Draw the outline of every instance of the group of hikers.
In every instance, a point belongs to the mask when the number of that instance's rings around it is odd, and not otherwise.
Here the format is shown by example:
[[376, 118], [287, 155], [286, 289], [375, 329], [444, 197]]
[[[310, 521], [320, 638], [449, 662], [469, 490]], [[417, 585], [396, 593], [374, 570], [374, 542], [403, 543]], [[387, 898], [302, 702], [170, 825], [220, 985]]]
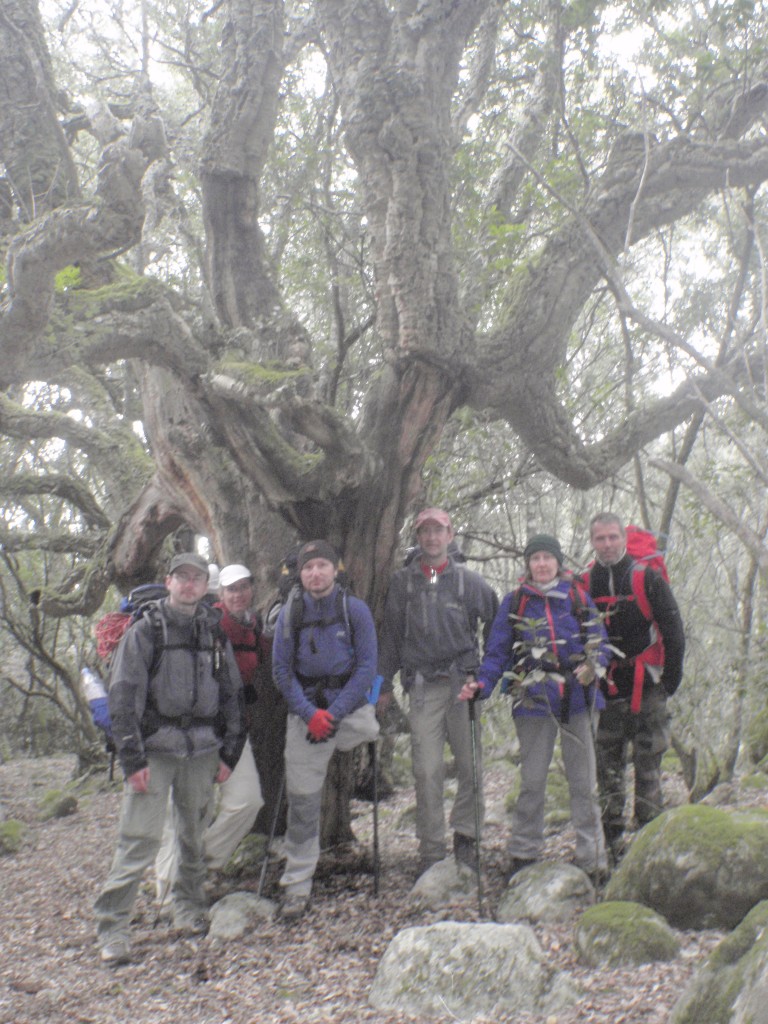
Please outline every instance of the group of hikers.
[[[320, 850], [321, 795], [331, 755], [375, 741], [398, 674], [406, 698], [415, 785], [419, 875], [449, 855], [444, 808], [445, 742], [454, 756], [458, 788], [448, 819], [455, 860], [479, 872], [480, 834], [484, 816], [480, 708], [500, 681], [509, 698], [520, 750], [520, 791], [511, 821], [509, 876], [542, 857], [546, 778], [558, 735], [569, 789], [576, 863], [598, 882], [624, 851], [627, 755], [634, 764], [634, 821], [639, 828], [662, 811], [661, 758], [670, 741], [666, 700], [680, 685], [685, 640], [679, 610], [663, 573], [628, 551], [626, 528], [613, 513], [599, 513], [589, 524], [595, 562], [581, 578], [568, 572], [558, 538], [538, 533], [525, 544], [525, 577], [501, 602], [481, 575], [468, 569], [454, 542], [451, 519], [443, 509], [427, 508], [415, 517], [416, 553], [391, 579], [379, 636], [367, 605], [339, 582], [340, 555], [325, 539], [309, 541], [297, 553], [298, 584], [286, 597], [267, 637], [254, 610], [254, 578], [244, 565], [225, 566], [219, 574], [217, 601], [208, 602], [209, 566], [196, 552], [174, 555], [165, 578], [166, 595], [127, 629], [110, 664], [108, 697], [113, 740], [125, 783], [117, 846], [111, 868], [95, 906], [101, 961], [112, 966], [130, 960], [129, 920], [144, 872], [155, 862], [158, 893], [170, 898], [173, 925], [181, 934], [203, 935], [209, 926], [204, 885], [207, 869], [223, 867], [252, 826], [263, 803], [255, 754], [248, 740], [247, 715], [261, 713], [263, 692], [254, 705], [256, 669], [271, 654], [272, 680], [287, 709], [283, 759], [287, 815], [279, 913], [288, 922], [307, 913]], [[279, 814], [283, 785], [273, 812]], [[215, 783], [220, 792], [215, 818]]]

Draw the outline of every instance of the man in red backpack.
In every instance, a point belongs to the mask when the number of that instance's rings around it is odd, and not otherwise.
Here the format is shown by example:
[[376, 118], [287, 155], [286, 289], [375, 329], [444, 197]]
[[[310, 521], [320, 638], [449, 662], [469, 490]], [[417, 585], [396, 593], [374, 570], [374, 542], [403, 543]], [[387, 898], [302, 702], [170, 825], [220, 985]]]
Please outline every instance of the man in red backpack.
[[143, 875], [154, 860], [160, 846], [170, 793], [172, 798], [179, 853], [178, 865], [172, 893], [174, 927], [184, 935], [205, 934], [208, 926], [204, 880], [203, 835], [215, 783], [227, 782], [240, 757], [246, 737], [242, 683], [230, 642], [220, 631], [218, 612], [201, 603], [208, 587], [208, 563], [193, 551], [173, 556], [164, 582], [169, 594], [156, 607], [163, 653], [156, 668], [157, 631], [150, 615], [142, 616], [125, 633], [115, 654], [109, 691], [109, 707], [114, 741], [125, 781], [117, 847], [110, 871], [94, 906], [101, 963], [112, 967], [130, 961], [130, 920]]
[[661, 554], [642, 552], [642, 540], [648, 535], [639, 530], [640, 550], [628, 543], [628, 532], [617, 515], [601, 511], [590, 521], [590, 538], [597, 559], [585, 577], [593, 600], [604, 616], [610, 644], [618, 651], [602, 684], [607, 706], [601, 714], [596, 739], [598, 777], [606, 842], [617, 860], [621, 857], [624, 845], [625, 770], [631, 743], [635, 779], [634, 816], [638, 829], [662, 812], [661, 761], [670, 739], [667, 697], [675, 693], [681, 681], [685, 643], [681, 614], [666, 578]]

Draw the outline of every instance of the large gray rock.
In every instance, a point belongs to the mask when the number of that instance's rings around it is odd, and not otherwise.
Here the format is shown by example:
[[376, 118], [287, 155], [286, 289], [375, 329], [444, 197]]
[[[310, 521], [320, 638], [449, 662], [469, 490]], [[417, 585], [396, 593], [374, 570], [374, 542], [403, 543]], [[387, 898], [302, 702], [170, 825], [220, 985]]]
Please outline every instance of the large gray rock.
[[571, 920], [595, 903], [595, 890], [587, 875], [574, 865], [551, 862], [538, 862], [523, 869], [512, 877], [497, 909], [496, 918], [499, 922], [526, 921], [532, 923], [563, 923]]
[[661, 913], [671, 925], [681, 929], [732, 928], [761, 900], [768, 898], [768, 812], [761, 809], [729, 810], [713, 807], [688, 805], [666, 811], [640, 832], [608, 884], [605, 894], [606, 900], [624, 900], [642, 903]]
[[706, 964], [694, 977], [671, 1013], [668, 1024], [768, 1024], [768, 902], [762, 902], [754, 908], [734, 931], [715, 948]]
[[477, 902], [477, 877], [475, 871], [464, 865], [459, 865], [452, 855], [435, 864], [420, 876], [412, 888], [408, 898], [410, 903], [416, 908], [437, 911], [452, 906]]
[[276, 914], [276, 905], [271, 901], [257, 896], [249, 892], [239, 891], [227, 895], [213, 905], [210, 912], [210, 925], [208, 935], [213, 940], [223, 941], [241, 937], [253, 928], [258, 921], [271, 919]]
[[616, 901], [602, 903], [587, 910], [577, 924], [574, 938], [580, 961], [589, 966], [621, 967], [674, 959], [679, 954], [680, 942], [665, 920], [651, 909], [636, 903]]
[[520, 1013], [552, 1014], [573, 1005], [580, 996], [569, 975], [554, 970], [548, 963], [531, 929], [523, 925], [444, 922], [430, 926], [410, 928], [395, 936], [381, 960], [369, 996], [370, 1003], [376, 1008], [426, 1016], [464, 1020], [479, 1016], [495, 1019], [516, 1019]]

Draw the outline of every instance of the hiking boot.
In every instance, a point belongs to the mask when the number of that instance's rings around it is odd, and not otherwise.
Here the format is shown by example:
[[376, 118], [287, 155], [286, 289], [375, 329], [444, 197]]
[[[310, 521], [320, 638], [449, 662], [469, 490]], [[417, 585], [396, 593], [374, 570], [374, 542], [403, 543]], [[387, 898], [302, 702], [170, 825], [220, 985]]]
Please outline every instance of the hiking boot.
[[289, 921], [294, 921], [300, 919], [309, 910], [311, 902], [311, 897], [307, 895], [288, 895], [284, 897], [279, 909], [279, 916], [282, 920]]
[[604, 824], [603, 828], [605, 840], [605, 847], [614, 866], [619, 863], [627, 849], [627, 844], [625, 830], [623, 824], [617, 823], [608, 825]]
[[478, 866], [477, 852], [476, 845], [474, 838], [455, 832], [453, 838], [453, 844], [454, 856], [458, 864], [466, 866], [472, 870], [476, 870]]
[[506, 876], [506, 882], [508, 883], [514, 875], [515, 875], [524, 868], [536, 863], [536, 858], [525, 858], [513, 857], [510, 863]]
[[128, 941], [120, 939], [115, 939], [102, 946], [100, 950], [100, 959], [103, 964], [107, 966], [117, 966], [129, 963], [131, 959]]

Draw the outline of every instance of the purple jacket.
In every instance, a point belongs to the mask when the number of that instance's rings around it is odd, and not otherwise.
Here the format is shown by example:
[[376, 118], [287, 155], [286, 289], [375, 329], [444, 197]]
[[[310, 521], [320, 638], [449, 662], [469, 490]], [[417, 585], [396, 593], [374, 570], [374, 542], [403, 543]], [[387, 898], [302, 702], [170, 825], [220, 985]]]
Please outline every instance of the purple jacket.
[[[593, 602], [587, 594], [579, 594], [583, 609], [580, 614], [574, 606], [571, 577], [562, 577], [550, 591], [542, 592], [528, 580], [505, 596], [491, 629], [482, 663], [475, 674], [482, 685], [481, 699], [487, 699], [504, 673], [510, 671], [525, 681], [523, 687], [509, 687], [515, 701], [513, 715], [553, 715], [560, 720], [562, 697], [569, 691], [569, 714], [576, 714], [604, 707], [604, 699], [598, 687], [592, 684], [585, 689], [573, 676], [573, 671], [585, 658], [585, 643], [592, 664], [606, 667], [610, 659], [606, 633]], [[537, 681], [534, 676], [540, 672], [546, 673], [546, 678]]]

